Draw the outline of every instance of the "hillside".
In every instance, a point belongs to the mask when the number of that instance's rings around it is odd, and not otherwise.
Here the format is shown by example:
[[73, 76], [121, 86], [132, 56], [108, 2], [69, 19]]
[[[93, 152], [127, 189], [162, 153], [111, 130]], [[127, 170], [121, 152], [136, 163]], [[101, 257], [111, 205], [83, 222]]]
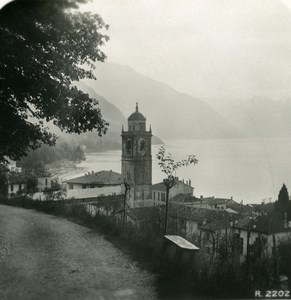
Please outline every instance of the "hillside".
[[258, 96], [251, 99], [243, 99], [243, 100], [227, 98], [221, 99], [204, 99], [233, 124], [239, 127], [246, 137], [278, 138], [289, 138], [291, 131], [291, 99], [284, 98], [280, 99], [273, 99], [265, 97], [258, 97]]
[[88, 80], [84, 82], [95, 92], [101, 95], [121, 110], [124, 115], [128, 116], [134, 109], [136, 100], [139, 102], [140, 110], [147, 118], [147, 124], [151, 124], [153, 132], [158, 136], [162, 138], [222, 138], [243, 137], [243, 133], [219, 114], [208, 104], [183, 93], [178, 92], [169, 86], [135, 72], [133, 69], [123, 65], [107, 63], [98, 63], [95, 72], [98, 81]]
[[[117, 149], [121, 149], [121, 133], [122, 125], [127, 125], [127, 120], [119, 109], [97, 93], [83, 82], [80, 82], [76, 84], [81, 90], [89, 94], [93, 98], [99, 101], [98, 107], [101, 109], [103, 118], [109, 122], [109, 127], [107, 132], [103, 137], [99, 137], [97, 133], [93, 132], [89, 132], [80, 134], [69, 134], [59, 131], [56, 127], [53, 131], [61, 137], [61, 139], [67, 142], [72, 142], [72, 143], [85, 145], [87, 150], [92, 151], [103, 151]], [[152, 144], [161, 144], [163, 143], [157, 136], [153, 136]]]

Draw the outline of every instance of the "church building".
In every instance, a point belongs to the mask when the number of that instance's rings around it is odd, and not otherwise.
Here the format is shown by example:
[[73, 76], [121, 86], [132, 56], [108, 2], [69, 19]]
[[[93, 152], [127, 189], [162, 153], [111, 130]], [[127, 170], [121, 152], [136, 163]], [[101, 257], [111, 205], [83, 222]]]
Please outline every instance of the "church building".
[[128, 129], [127, 131], [122, 128], [122, 175], [124, 180], [130, 185], [130, 189], [127, 201], [131, 207], [143, 207], [152, 205], [152, 166], [151, 143], [152, 136], [151, 127], [147, 132], [146, 125], [146, 118], [139, 111], [137, 102], [136, 105], [136, 109], [134, 113], [132, 113], [128, 119]]

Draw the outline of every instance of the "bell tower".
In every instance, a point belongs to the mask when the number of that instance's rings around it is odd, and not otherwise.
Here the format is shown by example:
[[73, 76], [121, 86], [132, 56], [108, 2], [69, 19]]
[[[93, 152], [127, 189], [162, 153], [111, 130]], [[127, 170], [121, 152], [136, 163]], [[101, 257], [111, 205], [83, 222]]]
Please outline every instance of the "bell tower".
[[123, 177], [131, 186], [129, 200], [130, 205], [134, 207], [143, 206], [150, 206], [152, 201], [152, 167], [151, 144], [152, 133], [150, 128], [148, 132], [146, 129], [146, 119], [139, 111], [137, 102], [134, 114], [133, 112], [128, 119], [128, 130], [126, 131], [122, 127], [122, 173]]

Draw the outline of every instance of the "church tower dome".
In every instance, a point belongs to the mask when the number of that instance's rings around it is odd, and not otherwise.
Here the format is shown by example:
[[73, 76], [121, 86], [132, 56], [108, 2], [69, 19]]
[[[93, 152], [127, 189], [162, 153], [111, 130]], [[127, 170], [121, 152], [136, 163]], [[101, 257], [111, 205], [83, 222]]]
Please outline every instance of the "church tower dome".
[[136, 103], [136, 111], [129, 116], [128, 121], [144, 121], [145, 123], [146, 119], [143, 115], [143, 114], [140, 113], [138, 109], [138, 103]]
[[128, 119], [128, 130], [131, 131], [146, 131], [146, 118], [139, 112], [138, 107], [138, 103], [136, 103], [136, 109], [134, 113], [132, 113]]

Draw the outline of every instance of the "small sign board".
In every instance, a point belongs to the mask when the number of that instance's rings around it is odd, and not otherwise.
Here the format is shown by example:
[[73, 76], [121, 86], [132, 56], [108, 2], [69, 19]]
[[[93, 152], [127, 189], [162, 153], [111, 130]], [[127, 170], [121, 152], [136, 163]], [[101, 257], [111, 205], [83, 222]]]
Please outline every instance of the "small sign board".
[[187, 265], [187, 266], [191, 266], [194, 258], [195, 253], [199, 250], [199, 248], [193, 244], [182, 237], [181, 236], [173, 235], [165, 235], [164, 238], [163, 261], [166, 262], [171, 263], [177, 266], [181, 267]]

